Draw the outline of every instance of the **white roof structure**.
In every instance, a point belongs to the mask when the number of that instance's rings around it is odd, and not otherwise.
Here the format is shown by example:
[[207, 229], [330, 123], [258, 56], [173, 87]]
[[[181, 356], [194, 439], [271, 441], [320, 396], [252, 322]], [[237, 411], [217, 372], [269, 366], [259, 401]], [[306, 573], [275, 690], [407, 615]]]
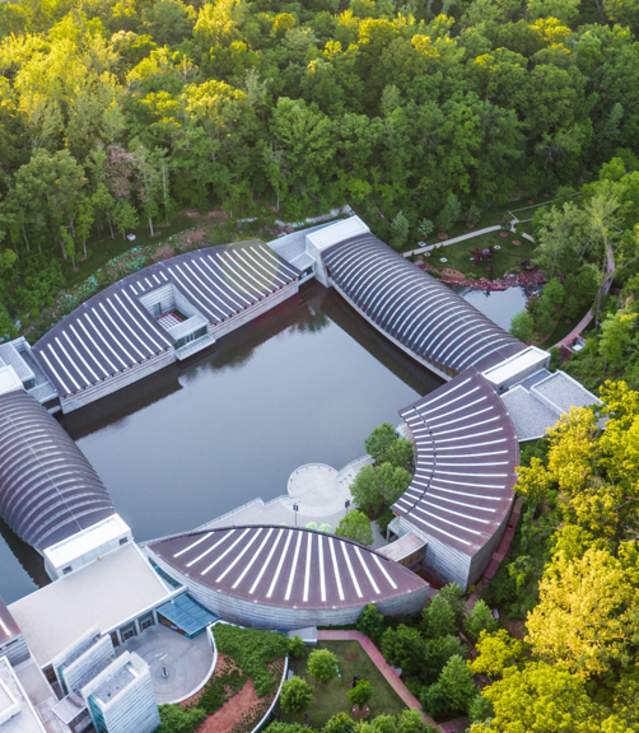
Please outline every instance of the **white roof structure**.
[[101, 632], [106, 633], [168, 600], [177, 593], [162, 582], [136, 545], [128, 544], [85, 567], [11, 604], [9, 609], [20, 628], [33, 656], [41, 668], [51, 663], [57, 656], [90, 630], [97, 627]]
[[510, 385], [530, 374], [543, 368], [548, 366], [551, 354], [535, 346], [530, 346], [525, 349], [513, 355], [483, 371], [482, 375], [498, 388]]
[[316, 252], [320, 253], [332, 246], [351, 238], [369, 233], [371, 229], [357, 216], [352, 216], [346, 219], [338, 221], [306, 235], [307, 242]]
[[78, 532], [67, 539], [63, 540], [44, 550], [45, 557], [54, 568], [63, 568], [76, 559], [85, 555], [98, 548], [106, 546], [124, 536], [130, 536], [130, 528], [118, 514], [113, 514], [91, 526]]
[[35, 710], [27, 694], [6, 657], [0, 657], [0, 733], [46, 733], [46, 730]]
[[0, 361], [0, 395], [23, 389], [23, 384], [13, 367], [9, 365], [7, 365]]

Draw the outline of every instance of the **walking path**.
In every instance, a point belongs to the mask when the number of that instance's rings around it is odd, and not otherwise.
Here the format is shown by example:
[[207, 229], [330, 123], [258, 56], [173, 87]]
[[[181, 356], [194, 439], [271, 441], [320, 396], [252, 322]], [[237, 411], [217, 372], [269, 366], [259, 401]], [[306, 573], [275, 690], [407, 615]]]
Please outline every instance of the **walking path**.
[[614, 254], [611, 245], [607, 243], [606, 248], [606, 275], [595, 299], [595, 302], [585, 315], [571, 331], [562, 339], [555, 344], [553, 348], [566, 348], [572, 351], [572, 345], [582, 334], [594, 319], [596, 306], [608, 293], [613, 282], [616, 269]]
[[425, 245], [419, 248], [403, 253], [403, 256], [406, 258], [436, 249], [451, 245], [487, 234], [502, 230], [502, 225], [494, 225], [486, 227], [435, 243]]
[[438, 730], [443, 730], [435, 721], [423, 712], [421, 704], [417, 699], [408, 689], [404, 683], [394, 670], [386, 661], [377, 647], [368, 637], [356, 630], [318, 630], [318, 641], [357, 641], [395, 692], [408, 708], [418, 711], [424, 721]]

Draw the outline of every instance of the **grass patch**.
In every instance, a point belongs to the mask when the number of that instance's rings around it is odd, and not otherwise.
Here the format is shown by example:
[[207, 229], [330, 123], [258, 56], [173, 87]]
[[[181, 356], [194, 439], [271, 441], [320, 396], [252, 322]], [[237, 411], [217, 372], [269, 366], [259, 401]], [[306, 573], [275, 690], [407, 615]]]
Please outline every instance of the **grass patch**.
[[[487, 234], [433, 251], [426, 261], [438, 268], [449, 267], [459, 271], [469, 278], [481, 278], [498, 279], [508, 272], [521, 270], [524, 262], [530, 259], [536, 245], [516, 234], [508, 233], [507, 237], [501, 237], [499, 232]], [[499, 244], [500, 249], [494, 252], [489, 261], [479, 264], [471, 260], [472, 252], [477, 249], [492, 247]], [[448, 261], [444, 263], [440, 262], [440, 257], [446, 257]], [[519, 241], [519, 245], [513, 244], [513, 241]]]
[[306, 659], [294, 659], [291, 665], [296, 674], [307, 679], [314, 686], [314, 698], [306, 711], [287, 714], [280, 711], [279, 718], [288, 722], [305, 723], [321, 728], [328, 719], [339, 712], [350, 712], [350, 706], [346, 694], [351, 687], [353, 677], [357, 676], [370, 682], [374, 693], [369, 704], [372, 717], [381, 714], [398, 714], [406, 707], [392, 689], [359, 644], [354, 641], [319, 642], [317, 648], [327, 648], [338, 656], [341, 677], [326, 683], [315, 682], [311, 677], [307, 676]]

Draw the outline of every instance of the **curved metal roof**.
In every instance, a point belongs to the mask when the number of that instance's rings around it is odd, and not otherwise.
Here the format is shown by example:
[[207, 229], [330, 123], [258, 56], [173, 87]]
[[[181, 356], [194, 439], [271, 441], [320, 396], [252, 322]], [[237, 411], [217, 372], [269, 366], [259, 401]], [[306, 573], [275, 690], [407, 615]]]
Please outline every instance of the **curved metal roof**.
[[502, 401], [490, 383], [472, 368], [400, 412], [413, 435], [416, 457], [416, 469], [409, 488], [392, 507], [394, 512], [405, 517], [417, 530], [472, 556], [490, 540], [510, 512], [516, 475], [515, 470], [519, 462], [519, 447], [513, 424]]
[[0, 396], [0, 515], [16, 534], [39, 551], [73, 535], [114, 513], [109, 494], [92, 467], [72, 440], [54, 418], [28, 394], [22, 391], [15, 391]]
[[423, 580], [405, 567], [351, 541], [311, 530], [278, 526], [249, 526], [217, 529], [185, 534], [151, 543], [150, 548], [160, 559], [197, 583], [232, 596], [253, 602], [274, 606], [312, 609], [357, 606], [401, 596], [428, 587]]
[[258, 243], [240, 243], [200, 249], [159, 262], [121, 280], [92, 297], [55, 326], [34, 345], [33, 350], [61, 395], [66, 398], [119, 375], [173, 348], [174, 342], [167, 330], [151, 315], [140, 301], [140, 296], [171, 283], [213, 326], [217, 326], [266, 298], [299, 277], [299, 272], [266, 246]]
[[454, 374], [472, 366], [485, 369], [524, 349], [524, 345], [494, 323], [448, 287], [415, 266], [371, 234], [365, 234], [347, 240], [329, 248], [322, 256], [333, 283], [380, 329], [427, 362], [449, 374]]

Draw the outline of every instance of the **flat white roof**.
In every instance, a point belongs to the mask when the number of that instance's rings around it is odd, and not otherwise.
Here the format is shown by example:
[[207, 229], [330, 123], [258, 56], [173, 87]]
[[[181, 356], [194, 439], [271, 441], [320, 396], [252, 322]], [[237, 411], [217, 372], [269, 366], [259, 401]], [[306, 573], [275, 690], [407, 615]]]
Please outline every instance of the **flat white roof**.
[[355, 236], [368, 233], [370, 231], [368, 226], [357, 216], [350, 217], [336, 222], [311, 233], [306, 236], [307, 241], [313, 245], [316, 250], [320, 252], [329, 247]]
[[153, 570], [139, 548], [134, 543], [130, 543], [82, 568], [11, 604], [9, 609], [20, 627], [32, 654], [40, 667], [45, 667], [58, 655], [90, 630], [96, 628], [105, 633], [169, 599], [176, 593], [167, 587]]
[[114, 514], [52, 546], [45, 549], [44, 554], [51, 564], [56, 568], [62, 568], [70, 564], [78, 558], [111, 542], [117, 541], [120, 537], [131, 532], [130, 528], [118, 514]]
[[10, 392], [23, 389], [23, 385], [14, 368], [1, 362], [0, 365], [0, 395]]
[[0, 657], [0, 732], [5, 733], [46, 733], [44, 726], [6, 657]]
[[534, 346], [530, 346], [499, 363], [482, 372], [483, 376], [495, 385], [500, 385], [535, 366], [541, 365], [550, 358], [550, 354], [547, 352]]

